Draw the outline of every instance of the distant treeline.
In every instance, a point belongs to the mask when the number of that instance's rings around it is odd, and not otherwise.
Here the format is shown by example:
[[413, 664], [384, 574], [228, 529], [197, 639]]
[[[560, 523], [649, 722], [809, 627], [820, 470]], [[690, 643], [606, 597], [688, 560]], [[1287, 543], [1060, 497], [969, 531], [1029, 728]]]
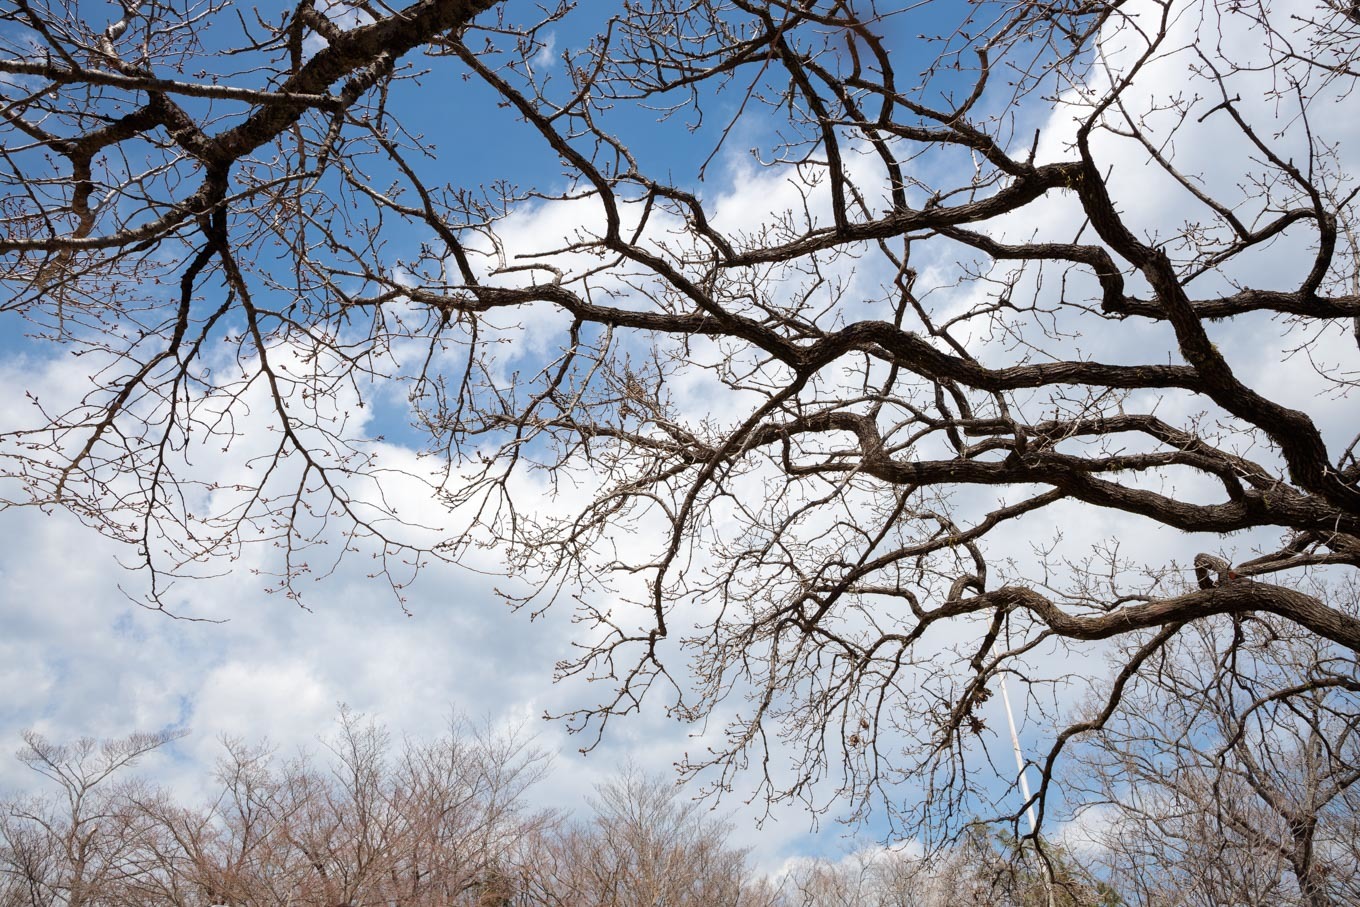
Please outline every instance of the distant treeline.
[[[1040, 850], [979, 826], [925, 858], [917, 850], [866, 847], [842, 859], [791, 859], [777, 872], [762, 876], [730, 839], [731, 827], [669, 779], [627, 769], [597, 789], [576, 816], [535, 807], [530, 791], [548, 778], [549, 757], [525, 735], [456, 721], [434, 742], [393, 741], [382, 727], [342, 708], [336, 733], [315, 752], [284, 756], [265, 746], [227, 739], [206, 799], [192, 804], [134, 775], [136, 761], [180, 736], [171, 732], [59, 744], [29, 731], [18, 758], [48, 781], [34, 794], [0, 801], [0, 907], [149, 907], [155, 905], [254, 907], [948, 907], [955, 904], [1030, 907], [1267, 903], [1231, 898], [1269, 892], [1278, 905], [1334, 903], [1321, 891], [1306, 897], [1260, 846], [1239, 846], [1213, 830], [1205, 815], [1184, 814], [1218, 855], [1209, 860], [1159, 847], [1148, 834], [1130, 835], [1136, 824], [1111, 821], [1076, 855], [1049, 841]], [[1168, 813], [1157, 818], [1163, 835], [1178, 821]], [[1350, 883], [1333, 877], [1334, 891], [1345, 891]]]
[[944, 905], [962, 890], [1028, 892], [1037, 879], [986, 841], [968, 861], [954, 856], [927, 872], [925, 862], [899, 854], [867, 850], [863, 859], [837, 862], [791, 861], [790, 868], [769, 879], [753, 873], [745, 852], [729, 843], [730, 826], [667, 780], [629, 769], [598, 789], [580, 818], [532, 807], [529, 791], [546, 777], [549, 759], [524, 736], [456, 723], [438, 741], [395, 745], [383, 728], [342, 710], [338, 733], [315, 755], [282, 756], [267, 748], [227, 739], [208, 801], [191, 805], [132, 774], [136, 760], [174, 740], [175, 734], [138, 734], [110, 742], [86, 739], [62, 745], [28, 732], [19, 759], [51, 782], [40, 794], [6, 800], [0, 808], [0, 907], [137, 907], [154, 905], [272, 907], [785, 907], [820, 905]]

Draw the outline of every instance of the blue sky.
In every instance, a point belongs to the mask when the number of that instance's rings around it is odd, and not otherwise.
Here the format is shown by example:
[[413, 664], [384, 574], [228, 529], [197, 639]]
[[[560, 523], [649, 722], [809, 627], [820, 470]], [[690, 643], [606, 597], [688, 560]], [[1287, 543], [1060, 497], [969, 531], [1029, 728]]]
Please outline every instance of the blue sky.
[[[269, 552], [248, 551], [224, 576], [178, 585], [171, 598], [189, 616], [227, 623], [176, 621], [133, 604], [146, 578], [121, 566], [129, 552], [81, 527], [67, 514], [29, 508], [0, 511], [0, 627], [0, 748], [17, 744], [20, 729], [32, 727], [53, 738], [120, 735], [135, 730], [186, 726], [192, 732], [145, 770], [177, 790], [190, 791], [217, 754], [219, 735], [267, 736], [282, 748], [309, 747], [331, 728], [338, 702], [372, 715], [400, 734], [439, 733], [450, 708], [508, 724], [531, 721], [543, 746], [561, 752], [545, 804], [570, 808], [625, 760], [663, 771], [718, 729], [680, 725], [663, 714], [660, 699], [612, 726], [595, 752], [582, 757], [560, 722], [539, 723], [540, 716], [594, 703], [599, 693], [582, 681], [552, 682], [553, 664], [571, 654], [574, 627], [568, 607], [556, 606], [537, 618], [508, 609], [496, 594], [501, 566], [495, 551], [471, 552], [464, 567], [432, 566], [408, 591], [405, 613], [359, 559], [348, 559], [301, 608], [279, 595], [267, 595], [252, 570], [269, 568]], [[691, 133], [685, 111], [658, 125], [654, 112], [619, 109], [610, 116], [650, 172], [668, 177], [724, 209], [733, 222], [756, 224], [787, 202], [784, 181], [754, 169], [750, 148], [771, 149], [774, 123], [749, 108], [699, 182], [697, 172], [743, 99], [744, 84], [706, 101], [703, 129]], [[398, 95], [392, 113], [419, 122], [440, 153], [425, 169], [460, 187], [477, 188], [503, 180], [551, 194], [563, 188], [562, 168], [539, 136], [475, 82], [425, 77], [419, 88]], [[735, 812], [738, 842], [752, 846], [759, 865], [771, 869], [789, 855], [836, 852], [846, 846], [833, 822], [812, 833], [808, 816], [798, 808], [780, 809], [760, 833], [739, 789], [721, 805]], [[82, 377], [66, 355], [18, 339], [23, 325], [7, 313], [0, 328], [0, 378], [7, 387], [27, 386], [55, 399], [81, 390]], [[388, 392], [367, 415], [367, 431], [387, 437], [383, 456], [413, 463], [418, 435], [409, 429], [402, 395]], [[606, 4], [590, 2], [546, 32], [540, 75], [560, 66], [558, 54], [578, 47], [605, 16]], [[1144, 224], [1176, 223], [1186, 207], [1171, 189], [1130, 179], [1122, 199]], [[957, 5], [935, 2], [887, 19], [897, 51], [908, 57], [917, 52], [917, 35], [937, 33]], [[510, 226], [525, 236], [559, 236], [579, 215], [559, 205], [528, 205]], [[1085, 351], [1112, 357], [1165, 342], [1156, 329], [1131, 326], [1117, 334], [1084, 338]], [[529, 325], [509, 358], [528, 369], [554, 350], [551, 325]], [[1167, 562], [1184, 544], [1177, 534], [1156, 529], [1125, 540], [1153, 561]], [[1090, 536], [1128, 533], [1126, 521], [1085, 514], [1066, 542], [1079, 552]], [[1065, 118], [1038, 105], [1016, 116], [1045, 127], [1045, 154], [1060, 157]], [[992, 758], [1002, 774], [1012, 767], [998, 696], [986, 708]], [[1239, 355], [1267, 382], [1278, 352], [1239, 332]], [[1053, 529], [1045, 523], [1027, 522], [1008, 553], [1020, 560]], [[1098, 651], [1080, 658], [1055, 651], [1078, 676], [1105, 671]], [[0, 785], [22, 789], [32, 781], [17, 763], [0, 761]], [[1061, 233], [1075, 228], [1067, 211], [1053, 210], [1048, 223], [1024, 227]], [[1022, 738], [1029, 749], [1050, 730], [1022, 717]], [[393, 488], [419, 514], [430, 505], [415, 487]], [[1324, 403], [1329, 426], [1345, 423], [1345, 400]], [[1110, 151], [1121, 177], [1139, 166], [1136, 156]], [[1177, 85], [1184, 68], [1173, 60], [1160, 76], [1163, 87]], [[922, 268], [937, 267], [943, 285], [953, 263], [948, 250]], [[1287, 391], [1312, 406], [1316, 388], [1301, 383]], [[5, 421], [23, 417], [22, 400], [0, 406]], [[1075, 701], [1083, 685], [1076, 683], [1051, 695]], [[1208, 169], [1215, 158], [1208, 142], [1195, 159]], [[872, 839], [884, 829], [875, 816], [861, 831]], [[395, 246], [423, 239], [413, 232], [391, 237]], [[866, 269], [862, 281], [883, 279]], [[731, 403], [714, 399], [714, 412]]]
[[[215, 578], [177, 584], [167, 597], [172, 609], [203, 622], [176, 620], [136, 606], [145, 589], [145, 575], [124, 569], [130, 552], [82, 527], [68, 513], [27, 508], [0, 512], [0, 619], [0, 748], [17, 749], [19, 730], [33, 728], [53, 739], [119, 736], [138, 729], [187, 728], [190, 734], [144, 764], [142, 773], [191, 797], [196, 794], [227, 735], [269, 739], [283, 751], [311, 747], [331, 731], [339, 702], [371, 715], [399, 734], [439, 733], [450, 708], [508, 725], [528, 721], [545, 747], [560, 752], [552, 782], [540, 793], [547, 805], [571, 809], [626, 760], [665, 773], [694, 743], [692, 729], [665, 717], [659, 700], [634, 717], [615, 722], [596, 750], [584, 757], [560, 724], [539, 719], [594, 701], [594, 690], [581, 683], [552, 684], [553, 663], [571, 654], [570, 612], [558, 606], [537, 619], [509, 610], [494, 591], [507, 586], [492, 555], [468, 568], [433, 566], [408, 591], [405, 613], [382, 584], [365, 579], [366, 564], [352, 559], [307, 599], [308, 610], [263, 591], [264, 580], [252, 574], [270, 557], [253, 551]], [[566, 185], [560, 164], [539, 135], [475, 80], [450, 80], [447, 66], [393, 97], [393, 116], [414, 120], [438, 149], [438, 159], [421, 165], [455, 185], [475, 190], [502, 182], [553, 194]], [[773, 132], [756, 107], [746, 110], [699, 182], [697, 171], [742, 102], [745, 84], [705, 101], [702, 127], [687, 110], [659, 122], [656, 113], [620, 107], [611, 120], [649, 170], [709, 198], [729, 197], [741, 206], [756, 147], [768, 158]], [[763, 808], [745, 808], [736, 794], [721, 803], [738, 817], [738, 842], [751, 845], [764, 869], [794, 854], [837, 852], [845, 846], [834, 822], [813, 830], [811, 819], [798, 807], [777, 809], [763, 832], [754, 829]], [[24, 338], [28, 325], [7, 313], [0, 335], [1, 370], [10, 386], [24, 384], [49, 401], [81, 387], [80, 367], [64, 352]], [[606, 5], [591, 2], [545, 32], [539, 75], [561, 68], [560, 53], [579, 49], [605, 19]], [[401, 446], [418, 446], [402, 393], [369, 387], [368, 431]], [[14, 760], [0, 760], [0, 787], [27, 790], [36, 780]], [[111, 5], [90, 3], [80, 9], [96, 22], [115, 14]], [[5, 415], [22, 419], [20, 401], [11, 401]], [[410, 65], [422, 69], [432, 62], [413, 54]], [[393, 244], [425, 239], [414, 231]]]

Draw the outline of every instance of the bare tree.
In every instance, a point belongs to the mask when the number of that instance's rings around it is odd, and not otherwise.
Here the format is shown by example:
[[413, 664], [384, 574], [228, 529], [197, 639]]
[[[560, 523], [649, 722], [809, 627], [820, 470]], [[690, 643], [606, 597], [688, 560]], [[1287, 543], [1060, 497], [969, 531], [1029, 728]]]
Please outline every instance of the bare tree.
[[746, 853], [727, 844], [729, 826], [704, 814], [708, 811], [699, 803], [685, 799], [672, 780], [648, 775], [633, 767], [626, 767], [620, 776], [598, 788], [591, 817], [565, 833], [558, 842], [560, 873], [556, 887], [565, 904], [595, 907], [624, 907], [630, 905], [681, 907], [722, 904], [738, 907], [769, 907], [773, 895], [746, 869]]
[[942, 875], [937, 877], [922, 871], [922, 866], [909, 855], [898, 852], [890, 853], [865, 849], [837, 861], [825, 858], [799, 861], [789, 868], [781, 882], [783, 901], [797, 907], [931, 907], [942, 902], [948, 884]]
[[1113, 907], [1126, 903], [1115, 889], [1086, 872], [1059, 848], [1047, 845], [1038, 853], [1032, 843], [1000, 838], [975, 825], [955, 845], [940, 853], [917, 855], [902, 850], [864, 849], [838, 862], [821, 859], [798, 864], [783, 880], [783, 901], [791, 907], [937, 907], [1002, 904], [1023, 907]]
[[130, 806], [141, 789], [118, 776], [144, 756], [179, 737], [182, 733], [136, 733], [125, 738], [100, 742], [88, 737], [67, 745], [57, 744], [32, 731], [24, 733], [25, 747], [17, 754], [23, 763], [57, 787], [55, 797], [32, 797], [6, 803], [0, 808], [0, 874], [4, 903], [77, 907], [119, 903], [145, 870], [133, 856], [144, 845], [151, 826]]
[[1128, 707], [1083, 754], [1081, 777], [1096, 786], [1098, 858], [1131, 904], [1354, 904], [1360, 896], [1353, 841], [1360, 822], [1355, 785], [1360, 779], [1360, 702], [1354, 657], [1340, 657], [1278, 620], [1257, 618], [1203, 621], [1171, 645], [1125, 694]]
[[[163, 607], [165, 583], [264, 542], [282, 551], [264, 570], [287, 595], [349, 553], [367, 550], [398, 594], [420, 565], [494, 546], [546, 604], [563, 588], [580, 591], [581, 651], [559, 674], [607, 679], [611, 694], [568, 718], [590, 733], [656, 695], [680, 718], [729, 720], [727, 739], [688, 765], [724, 788], [742, 765], [760, 765], [759, 793], [863, 814], [882, 800], [913, 834], [955, 834], [979, 813], [1019, 819], [1016, 800], [997, 808], [984, 703], [1002, 675], [1027, 681], [1029, 708], [1056, 718], [1066, 661], [1138, 632], [1102, 710], [1054, 735], [1038, 796], [1041, 823], [1062, 749], [1118, 712], [1120, 691], [1197, 619], [1267, 612], [1341, 653], [1360, 649], [1360, 623], [1351, 604], [1302, 592], [1306, 570], [1352, 571], [1360, 561], [1360, 469], [1352, 425], [1304, 384], [1344, 401], [1352, 393], [1360, 294], [1350, 150], [1333, 114], [1356, 80], [1360, 27], [1346, 4], [1161, 0], [892, 5], [866, 0], [675, 0], [551, 7], [513, 0], [417, 0], [401, 10], [366, 1], [251, 11], [214, 2], [125, 1], [112, 20], [72, 1], [12, 0], [5, 8], [0, 216], [7, 312], [29, 318], [35, 338], [80, 354], [89, 382], [34, 396], [30, 422], [5, 428], [5, 500], [61, 508], [130, 546], [149, 573], [149, 604]], [[453, 119], [461, 141], [489, 142], [510, 129], [562, 167], [552, 179], [465, 185], [427, 137]], [[747, 136], [764, 211], [734, 212], [702, 180]], [[361, 416], [405, 393], [428, 456], [395, 461]], [[394, 489], [411, 482], [438, 499], [453, 528], [436, 531], [397, 506]], [[694, 143], [680, 165], [635, 138], [640, 129]], [[1123, 553], [1119, 541], [1190, 532], [1178, 549]], [[595, 33], [552, 58], [554, 29]], [[540, 230], [534, 213], [557, 212], [572, 228]], [[1259, 369], [1271, 350], [1293, 354], [1278, 373]], [[508, 364], [530, 330], [540, 351]], [[1049, 544], [1063, 530], [1080, 539], [1077, 553]]]

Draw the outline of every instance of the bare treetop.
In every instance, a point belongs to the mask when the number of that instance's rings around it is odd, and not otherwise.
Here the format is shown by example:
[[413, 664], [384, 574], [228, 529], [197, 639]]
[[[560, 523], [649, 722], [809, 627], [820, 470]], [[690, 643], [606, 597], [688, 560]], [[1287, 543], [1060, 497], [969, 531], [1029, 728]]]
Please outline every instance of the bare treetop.
[[[605, 679], [610, 694], [569, 719], [592, 733], [651, 693], [686, 720], [716, 719], [728, 733], [690, 759], [721, 786], [754, 758], [767, 796], [820, 799], [822, 781], [860, 812], [907, 779], [927, 790], [924, 818], [950, 828], [977, 812], [984, 705], [1000, 675], [1020, 674], [1037, 710], [1083, 643], [1130, 637], [1107, 709], [1055, 736], [1048, 772], [1071, 737], [1096, 730], [1118, 706], [1120, 689], [1193, 619], [1270, 611], [1355, 662], [1360, 622], [1344, 586], [1360, 561], [1360, 486], [1353, 393], [1360, 315], [1350, 104], [1360, 27], [1346, 3], [1030, 2], [887, 4], [852, 0], [639, 2], [545, 8], [528, 2], [301, 3], [290, 9], [127, 0], [113, 19], [85, 4], [5, 3], [0, 211], [5, 311], [31, 322], [27, 353], [65, 348], [80, 356], [81, 381], [30, 389], [31, 416], [3, 429], [3, 501], [66, 509], [134, 551], [159, 608], [170, 579], [228, 570], [243, 557], [288, 596], [355, 555], [398, 592], [430, 560], [477, 560], [488, 547], [533, 588], [534, 608], [574, 595], [582, 648], [557, 673]], [[1149, 543], [1159, 527], [1205, 537]], [[777, 750], [792, 772], [760, 761]]]

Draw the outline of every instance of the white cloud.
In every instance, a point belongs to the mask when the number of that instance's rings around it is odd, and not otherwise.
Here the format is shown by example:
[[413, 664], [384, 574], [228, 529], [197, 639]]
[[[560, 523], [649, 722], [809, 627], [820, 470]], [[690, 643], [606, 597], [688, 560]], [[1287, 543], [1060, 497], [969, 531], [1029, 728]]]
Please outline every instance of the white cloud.
[[[7, 544], [0, 554], [0, 703], [0, 741], [14, 741], [19, 728], [31, 726], [54, 738], [186, 725], [194, 734], [178, 747], [185, 761], [148, 763], [180, 784], [216, 757], [216, 735], [268, 736], [281, 747], [306, 746], [330, 729], [336, 703], [346, 702], [413, 736], [439, 732], [450, 705], [474, 714], [532, 716], [594, 702], [598, 690], [582, 682], [550, 686], [551, 669], [581, 632], [561, 605], [536, 622], [503, 607], [488, 576], [452, 568], [433, 568], [409, 592], [411, 617], [405, 617], [355, 558], [319, 587], [312, 614], [261, 592], [239, 563], [234, 576], [180, 586], [175, 596], [189, 616], [231, 619], [224, 625], [174, 622], [130, 605], [117, 587], [136, 590], [142, 579], [117, 567], [118, 548], [94, 537], [68, 517], [30, 510], [0, 512]], [[623, 757], [659, 769], [705, 742], [652, 708], [636, 718], [615, 722], [599, 751], [583, 761], [558, 725], [545, 726], [542, 739], [563, 752], [545, 800], [571, 807]], [[1077, 557], [1089, 551], [1091, 538], [1121, 537], [1129, 555], [1152, 564], [1188, 559], [1185, 537], [1117, 515], [1060, 507], [1025, 520], [994, 550], [1023, 566], [1034, 563], [1030, 544], [1046, 542], [1057, 526], [1070, 527], [1056, 551]], [[1226, 326], [1214, 338], [1253, 384], [1281, 392], [1284, 401], [1322, 414], [1324, 430], [1339, 438], [1355, 408], [1295, 361], [1285, 365], [1278, 329]], [[756, 233], [783, 211], [825, 217], [826, 190], [741, 164], [730, 169], [730, 186], [713, 200], [721, 226]], [[1177, 224], [1195, 203], [1146, 164], [1131, 143], [1107, 142], [1098, 150], [1114, 169], [1113, 185], [1128, 216], [1148, 234]], [[601, 227], [594, 202], [555, 202], [526, 207], [505, 223], [506, 260]], [[564, 318], [535, 308], [504, 317], [500, 380], [558, 354]], [[83, 362], [12, 360], [0, 380], [34, 389], [43, 400], [77, 399], [90, 388]], [[1221, 118], [1210, 118], [1177, 143], [1178, 163], [1210, 182], [1231, 171], [1222, 161], [1244, 159], [1242, 144], [1228, 141]], [[790, 808], [759, 832], [743, 811], [735, 840], [755, 847], [760, 865], [774, 866], [807, 829], [803, 815]], [[1087, 353], [1109, 357], [1170, 347], [1166, 327], [1132, 322], [1113, 332], [1087, 335], [1071, 342]], [[680, 407], [730, 422], [747, 412], [749, 401], [736, 393], [718, 396], [711, 376], [690, 372], [674, 385]], [[451, 522], [421, 482], [395, 480], [386, 490], [402, 514], [433, 526]], [[1057, 202], [1041, 217], [998, 227], [1049, 238], [1070, 238], [1081, 220], [1067, 202]], [[1232, 276], [1255, 281], [1292, 271], [1305, 240], [1285, 240]], [[1184, 88], [1185, 59], [1170, 54], [1147, 74], [1143, 104]], [[238, 446], [213, 464], [223, 482], [273, 442], [244, 428]], [[1354, 369], [1354, 341], [1337, 332], [1315, 343], [1310, 355]], [[1073, 114], [1062, 110], [1044, 128], [1041, 156], [1062, 157]], [[543, 477], [529, 477], [519, 487], [555, 509], [577, 505], [590, 488], [569, 489], [549, 503]], [[425, 467], [408, 447], [389, 443], [373, 446], [385, 463], [418, 475]], [[593, 256], [566, 252], [547, 259], [570, 277], [600, 264]], [[656, 545], [655, 526], [621, 527], [612, 537], [618, 544]], [[1257, 115], [1275, 117], [1263, 87], [1244, 77], [1243, 95]], [[1354, 143], [1356, 120], [1337, 115], [1324, 124], [1346, 150]], [[655, 217], [648, 236], [676, 250], [675, 219]], [[944, 258], [922, 267], [922, 284], [949, 282], [952, 262]], [[594, 281], [631, 305], [646, 304], [616, 277]], [[1079, 664], [1068, 655], [1058, 670], [1098, 674], [1100, 653], [1095, 651]], [[0, 784], [25, 786], [29, 779], [15, 763], [0, 761]], [[28, 404], [14, 396], [0, 404], [4, 425], [25, 417]], [[977, 293], [966, 287], [940, 292], [940, 303], [968, 307]], [[469, 565], [491, 573], [499, 566], [497, 553], [471, 550]], [[846, 261], [844, 279], [871, 282], [880, 276]], [[1162, 410], [1183, 416], [1191, 402], [1168, 396]], [[273, 554], [251, 551], [247, 565], [268, 570]], [[697, 341], [694, 348], [716, 363], [725, 351]], [[351, 399], [340, 398], [329, 415], [355, 415]], [[1232, 47], [1252, 47], [1252, 35], [1230, 33]], [[1005, 724], [993, 701], [986, 716], [992, 729]], [[1177, 28], [1206, 27], [1196, 16], [1185, 15]], [[1027, 746], [1045, 734], [1045, 728], [1028, 727]], [[550, 63], [552, 36], [539, 54]]]

